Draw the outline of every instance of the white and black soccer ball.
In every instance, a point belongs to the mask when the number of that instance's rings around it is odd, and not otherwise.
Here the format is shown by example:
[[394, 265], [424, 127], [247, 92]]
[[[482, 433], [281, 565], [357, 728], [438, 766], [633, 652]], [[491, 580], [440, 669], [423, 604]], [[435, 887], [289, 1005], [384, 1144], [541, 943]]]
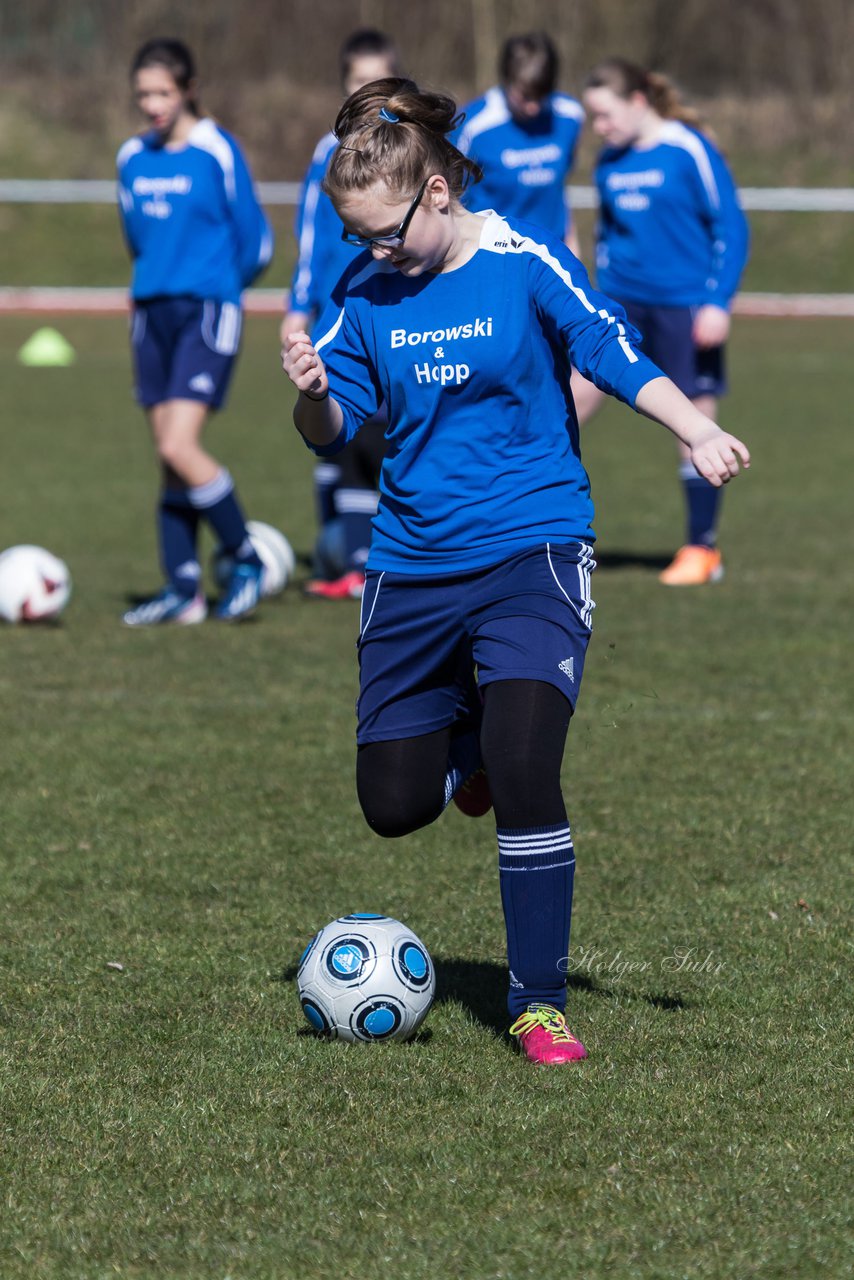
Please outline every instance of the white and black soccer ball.
[[30, 545], [16, 545], [0, 553], [0, 618], [11, 623], [46, 621], [58, 617], [68, 602], [71, 592], [71, 578], [67, 565], [59, 558], [40, 546]]
[[[295, 555], [287, 538], [277, 529], [266, 523], [258, 521], [248, 521], [246, 527], [251, 541], [264, 567], [262, 579], [262, 596], [269, 597], [280, 594], [292, 578], [295, 570]], [[213, 574], [218, 587], [226, 589], [230, 581], [234, 566], [233, 556], [221, 547], [214, 552], [212, 566]]]
[[316, 1032], [335, 1039], [364, 1042], [409, 1039], [416, 1033], [432, 1005], [435, 991], [435, 969], [426, 947], [408, 927], [394, 918], [367, 913], [355, 913], [332, 921], [317, 933], [301, 956], [297, 977], [299, 996], [305, 1016]]

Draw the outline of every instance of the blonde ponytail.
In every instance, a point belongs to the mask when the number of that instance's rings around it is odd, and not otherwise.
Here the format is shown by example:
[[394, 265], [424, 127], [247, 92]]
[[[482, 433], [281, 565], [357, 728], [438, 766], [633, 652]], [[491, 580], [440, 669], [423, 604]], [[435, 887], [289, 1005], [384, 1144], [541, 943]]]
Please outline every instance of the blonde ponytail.
[[410, 195], [430, 176], [438, 174], [446, 178], [452, 196], [458, 199], [469, 184], [480, 180], [482, 172], [474, 162], [461, 154], [446, 137], [461, 121], [455, 101], [446, 95], [422, 90], [411, 80], [393, 77], [371, 83], [356, 91], [343, 105], [335, 122], [334, 131], [340, 145], [334, 154], [322, 186], [333, 201], [354, 190], [362, 190], [381, 181], [395, 194]]
[[661, 73], [650, 71], [645, 73], [647, 86], [645, 93], [651, 106], [662, 118], [677, 120], [696, 129], [702, 129], [702, 121], [698, 111], [684, 102], [677, 88], [669, 77]]

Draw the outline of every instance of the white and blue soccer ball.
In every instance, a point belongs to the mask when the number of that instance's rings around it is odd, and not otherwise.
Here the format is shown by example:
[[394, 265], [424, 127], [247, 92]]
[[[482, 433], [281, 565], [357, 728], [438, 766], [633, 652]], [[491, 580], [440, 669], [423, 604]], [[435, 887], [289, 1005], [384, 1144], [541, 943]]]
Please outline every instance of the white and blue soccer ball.
[[71, 578], [67, 565], [59, 558], [40, 546], [22, 544], [9, 548], [0, 554], [0, 618], [11, 623], [21, 623], [47, 621], [58, 617], [68, 602], [71, 592]]
[[315, 935], [301, 957], [297, 977], [300, 1001], [307, 1019], [315, 1031], [330, 1038], [363, 1042], [410, 1039], [420, 1027], [432, 1004], [435, 991], [435, 969], [426, 947], [406, 925], [391, 917], [357, 912], [332, 921]]
[[[260, 521], [248, 521], [246, 527], [251, 541], [264, 567], [261, 584], [262, 596], [269, 597], [280, 594], [292, 578], [295, 570], [295, 556], [289, 540], [275, 527]], [[233, 557], [222, 548], [218, 548], [213, 555], [213, 574], [218, 587], [225, 590], [230, 582], [234, 567]]]

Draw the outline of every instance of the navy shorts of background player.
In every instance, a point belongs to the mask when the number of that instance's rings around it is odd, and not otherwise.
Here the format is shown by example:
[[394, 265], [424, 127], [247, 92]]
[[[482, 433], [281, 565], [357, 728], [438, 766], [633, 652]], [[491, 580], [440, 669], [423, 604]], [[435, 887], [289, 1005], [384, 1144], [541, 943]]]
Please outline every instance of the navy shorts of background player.
[[234, 368], [241, 332], [241, 309], [236, 303], [211, 299], [205, 300], [189, 297], [164, 297], [137, 304], [132, 312], [131, 343], [134, 362], [136, 399], [145, 409], [172, 399], [197, 400], [217, 410], [223, 405]]
[[622, 304], [629, 320], [641, 334], [640, 348], [677, 386], [691, 400], [704, 396], [722, 397], [727, 392], [724, 347], [698, 348], [692, 335], [697, 306], [662, 306], [645, 304], [624, 300]]

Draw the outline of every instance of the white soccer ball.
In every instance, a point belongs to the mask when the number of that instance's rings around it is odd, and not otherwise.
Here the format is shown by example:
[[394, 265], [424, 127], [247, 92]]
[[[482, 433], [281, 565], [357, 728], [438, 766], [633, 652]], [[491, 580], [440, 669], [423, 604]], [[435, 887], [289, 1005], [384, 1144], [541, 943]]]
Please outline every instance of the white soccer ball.
[[435, 990], [435, 971], [427, 948], [407, 926], [392, 918], [374, 914], [356, 913], [332, 921], [315, 935], [301, 957], [296, 979], [303, 1011], [314, 1030], [330, 1038], [351, 1041], [405, 1040], [413, 1036], [431, 1008]]
[[0, 617], [11, 623], [44, 621], [56, 618], [66, 606], [71, 594], [71, 578], [66, 563], [42, 547], [31, 545], [16, 545], [0, 554]]
[[[291, 579], [295, 570], [295, 555], [287, 538], [273, 526], [259, 521], [248, 521], [246, 527], [251, 541], [264, 567], [262, 579], [262, 596], [268, 597], [280, 594]], [[213, 553], [213, 572], [216, 583], [222, 590], [228, 586], [234, 566], [233, 556], [220, 547]]]

